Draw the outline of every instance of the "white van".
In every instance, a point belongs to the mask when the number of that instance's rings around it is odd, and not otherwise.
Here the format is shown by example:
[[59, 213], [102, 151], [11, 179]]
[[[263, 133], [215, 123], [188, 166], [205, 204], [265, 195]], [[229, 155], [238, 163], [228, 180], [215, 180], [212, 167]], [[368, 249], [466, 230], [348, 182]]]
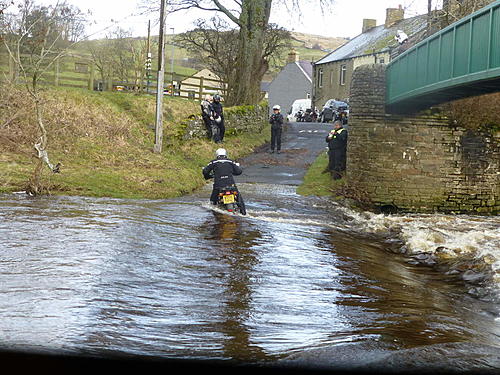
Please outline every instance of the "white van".
[[311, 108], [311, 103], [312, 105], [311, 99], [298, 99], [293, 102], [293, 103], [290, 109], [287, 114], [287, 118], [289, 122], [293, 122], [297, 120], [296, 119], [295, 117], [298, 111], [300, 110], [304, 111], [309, 108]]

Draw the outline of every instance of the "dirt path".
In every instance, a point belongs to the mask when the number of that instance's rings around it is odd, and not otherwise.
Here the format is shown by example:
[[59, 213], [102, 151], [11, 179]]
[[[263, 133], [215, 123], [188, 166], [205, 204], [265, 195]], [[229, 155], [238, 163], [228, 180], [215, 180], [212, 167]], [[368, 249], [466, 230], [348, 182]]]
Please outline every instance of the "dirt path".
[[320, 153], [325, 151], [326, 144], [325, 137], [331, 128], [331, 124], [315, 123], [300, 123], [294, 122], [285, 126], [282, 139], [282, 150], [281, 154], [269, 154], [269, 144], [265, 145], [252, 154], [240, 161], [244, 173], [236, 179], [238, 183], [263, 183], [287, 185], [300, 185], [309, 166], [316, 158]]

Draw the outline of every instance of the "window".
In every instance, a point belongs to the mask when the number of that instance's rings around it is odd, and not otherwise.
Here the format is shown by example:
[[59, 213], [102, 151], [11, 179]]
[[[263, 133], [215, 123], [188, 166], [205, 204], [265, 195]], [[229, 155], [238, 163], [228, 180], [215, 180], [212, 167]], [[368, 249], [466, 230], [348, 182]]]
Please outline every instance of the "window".
[[385, 63], [385, 59], [384, 58], [380, 58], [379, 61], [380, 64], [384, 64]]
[[318, 70], [318, 78], [317, 76], [318, 87], [321, 88], [323, 87], [323, 70], [322, 68]]
[[340, 70], [340, 85], [345, 85], [346, 74], [346, 70], [347, 70], [345, 63], [344, 65], [341, 65]]
[[311, 98], [311, 94], [310, 93], [306, 93], [306, 99], [310, 99]]

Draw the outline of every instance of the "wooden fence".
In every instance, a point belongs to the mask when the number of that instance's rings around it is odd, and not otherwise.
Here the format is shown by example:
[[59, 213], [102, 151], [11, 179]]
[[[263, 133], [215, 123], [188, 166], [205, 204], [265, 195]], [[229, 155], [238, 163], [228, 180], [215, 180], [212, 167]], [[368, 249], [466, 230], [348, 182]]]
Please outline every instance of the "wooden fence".
[[[63, 87], [69, 87], [101, 91], [114, 91], [137, 92], [156, 94], [157, 80], [154, 73], [150, 79], [144, 78], [140, 79], [130, 78], [124, 80], [112, 79], [102, 79], [97, 69], [91, 60], [80, 56], [68, 56], [58, 60], [50, 70], [44, 74], [40, 82], [42, 84]], [[217, 93], [224, 96], [227, 86], [223, 81], [202, 76], [165, 72], [164, 94], [196, 100], [200, 100], [204, 95]], [[19, 69], [11, 58], [6, 54], [0, 54], [0, 81], [9, 81], [22, 84], [24, 79], [19, 73]]]

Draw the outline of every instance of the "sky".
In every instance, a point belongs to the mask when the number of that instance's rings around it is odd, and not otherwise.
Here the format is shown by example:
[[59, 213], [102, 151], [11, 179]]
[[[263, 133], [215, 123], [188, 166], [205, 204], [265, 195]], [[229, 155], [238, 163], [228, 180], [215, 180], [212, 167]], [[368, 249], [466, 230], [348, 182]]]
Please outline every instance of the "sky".
[[[335, 0], [334, 5], [323, 11], [316, 5], [320, 0], [298, 0], [301, 5], [300, 11], [287, 9], [283, 6], [274, 6], [270, 21], [288, 30], [330, 37], [353, 37], [361, 33], [362, 21], [365, 18], [377, 19], [377, 25], [384, 23], [386, 8], [394, 8], [401, 4], [405, 11], [405, 17], [427, 13], [427, 0]], [[159, 12], [147, 15], [139, 15], [138, 5], [141, 0], [66, 0], [84, 11], [91, 11], [93, 24], [89, 27], [90, 39], [102, 37], [117, 25], [126, 30], [130, 30], [133, 36], [146, 36], [148, 19], [151, 19], [153, 36], [158, 34], [158, 24]], [[178, 33], [193, 29], [193, 21], [199, 18], [210, 18], [214, 13], [191, 9], [186, 11], [171, 14], [167, 16], [166, 25], [166, 33]], [[54, 4], [57, 0], [38, 0], [46, 4]], [[433, 0], [433, 4], [437, 4], [440, 0]], [[152, 3], [156, 0], [148, 0]]]

